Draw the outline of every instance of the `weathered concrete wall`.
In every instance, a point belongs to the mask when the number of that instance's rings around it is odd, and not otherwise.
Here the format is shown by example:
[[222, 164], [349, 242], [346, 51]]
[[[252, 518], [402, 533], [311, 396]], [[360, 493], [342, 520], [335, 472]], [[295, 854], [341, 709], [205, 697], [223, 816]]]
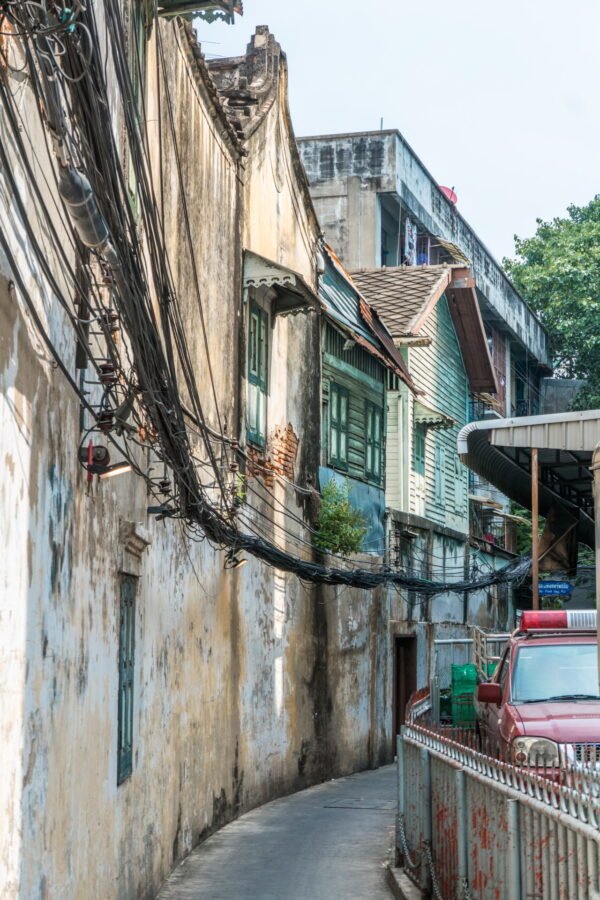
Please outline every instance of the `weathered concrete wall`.
[[[516, 291], [500, 267], [453, 204], [440, 191], [437, 183], [398, 131], [390, 131], [318, 136], [299, 138], [300, 151], [311, 185], [314, 201], [328, 240], [349, 268], [372, 267], [382, 264], [376, 253], [379, 222], [375, 205], [378, 193], [392, 193], [403, 202], [406, 208], [431, 234], [454, 242], [472, 262], [478, 288], [484, 301], [537, 360], [548, 363], [547, 335], [541, 324]], [[352, 237], [359, 226], [373, 234], [372, 240], [359, 242]], [[362, 199], [350, 209], [353, 194]], [[372, 195], [371, 206], [363, 199], [363, 194]], [[356, 214], [362, 214], [363, 218], [357, 221]]]
[[[222, 553], [184, 539], [176, 523], [157, 523], [146, 515], [146, 486], [132, 474], [88, 487], [76, 457], [80, 438], [78, 401], [42, 346], [5, 264], [0, 262], [0, 454], [6, 473], [0, 487], [1, 574], [0, 709], [4, 762], [0, 776], [0, 894], [9, 898], [151, 898], [170, 868], [202, 838], [244, 810], [287, 791], [388, 758], [391, 747], [390, 657], [387, 624], [393, 600], [359, 592], [312, 589], [251, 559], [244, 568], [224, 572]], [[245, 234], [249, 245], [298, 270], [314, 285], [315, 232], [287, 166], [285, 118], [276, 104], [255, 153], [261, 162], [244, 174], [216, 103], [175, 27], [163, 29], [210, 354], [218, 403], [231, 432], [236, 428], [240, 346], [242, 230], [248, 203], [272, 206]], [[310, 316], [277, 324], [278, 362], [283, 373], [272, 403], [279, 423], [292, 423], [300, 439], [295, 477], [302, 481], [318, 462], [318, 420], [308, 421], [320, 398], [313, 363], [318, 356], [318, 332]], [[195, 283], [190, 268], [172, 145], [164, 138], [166, 227], [187, 334], [210, 420], [214, 422]], [[122, 571], [136, 575], [133, 771], [117, 788], [119, 581]], [[22, 248], [15, 209], [6, 202], [2, 178], [1, 226], [12, 235], [36, 303], [71, 372], [76, 344], [62, 311], [41, 289], [42, 280]], [[276, 162], [291, 186], [280, 192], [276, 167], [269, 186], [266, 169]], [[278, 497], [301, 512], [292, 489], [280, 487]], [[26, 87], [22, 99], [27, 121], [37, 121]]]

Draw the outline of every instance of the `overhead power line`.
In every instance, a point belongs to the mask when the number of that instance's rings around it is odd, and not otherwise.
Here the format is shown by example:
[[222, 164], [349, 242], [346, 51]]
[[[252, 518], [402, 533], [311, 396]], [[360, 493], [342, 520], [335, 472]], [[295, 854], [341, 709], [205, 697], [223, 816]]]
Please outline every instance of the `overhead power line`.
[[[0, 156], [15, 207], [31, 241], [31, 250], [47, 283], [63, 307], [77, 341], [85, 346], [98, 381], [99, 401], [94, 404], [76, 382], [41, 319], [6, 235], [0, 237], [20, 292], [46, 345], [92, 419], [91, 433], [107, 435], [146, 481], [164, 516], [180, 518], [190, 539], [208, 539], [213, 546], [251, 554], [267, 564], [295, 574], [304, 581], [372, 589], [387, 583], [428, 594], [479, 590], [525, 577], [530, 561], [522, 558], [476, 579], [436, 581], [384, 567], [359, 566], [340, 557], [328, 566], [302, 535], [311, 531], [304, 521], [264, 487], [270, 498], [251, 488], [258, 504], [247, 504], [237, 514], [231, 475], [238, 472], [243, 453], [225, 434], [211, 361], [172, 98], [167, 73], [160, 23], [155, 24], [159, 71], [166, 109], [168, 138], [174, 151], [186, 249], [201, 326], [210, 398], [201, 395], [167, 248], [163, 197], [158, 205], [151, 168], [147, 126], [134, 91], [119, 0], [104, 0], [108, 45], [127, 136], [127, 153], [144, 234], [144, 247], [138, 233], [139, 223], [131, 203], [131, 187], [108, 114], [114, 104], [106, 82], [107, 61], [103, 59], [93, 5], [77, 1], [61, 9], [50, 3], [13, 0], [2, 7], [25, 51], [27, 68], [53, 156], [52, 181], [70, 222], [70, 233], [61, 238], [36, 184], [23, 139], [16, 139], [17, 151], [39, 213], [48, 226], [64, 264], [60, 280], [51, 269], [10, 169], [10, 153], [0, 134]], [[138, 461], [138, 448], [148, 449], [174, 480], [150, 474]], [[20, 128], [10, 93], [3, 85], [0, 99], [13, 139]], [[218, 426], [217, 433], [208, 424], [204, 401], [211, 398]], [[279, 533], [283, 545], [301, 547], [300, 553], [292, 552], [268, 537], [268, 531]], [[114, 337], [115, 316], [125, 337], [119, 346]], [[64, 238], [75, 249], [76, 267], [63, 246]], [[136, 44], [134, 61], [141, 84], [143, 71]], [[197, 435], [203, 443], [204, 458], [198, 457]], [[71, 285], [72, 296], [66, 295], [61, 279]], [[113, 365], [115, 377], [106, 378], [106, 367]], [[272, 508], [273, 519], [259, 507]], [[274, 521], [281, 513], [287, 524]], [[187, 425], [191, 413], [196, 429]]]

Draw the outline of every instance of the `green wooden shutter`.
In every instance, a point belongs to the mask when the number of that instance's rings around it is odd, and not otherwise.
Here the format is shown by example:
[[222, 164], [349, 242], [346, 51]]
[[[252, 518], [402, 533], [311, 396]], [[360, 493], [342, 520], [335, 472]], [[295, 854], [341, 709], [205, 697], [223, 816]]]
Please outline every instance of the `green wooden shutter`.
[[338, 461], [340, 465], [347, 467], [348, 455], [348, 422], [349, 392], [344, 388], [339, 388], [339, 408], [340, 412], [339, 419], [339, 432], [338, 455]]
[[454, 456], [454, 498], [455, 512], [462, 515], [464, 510], [464, 492], [463, 469], [458, 456]]
[[435, 449], [435, 502], [443, 506], [445, 502], [446, 473], [445, 470], [446, 460], [445, 449], [441, 446], [437, 445]]
[[373, 436], [374, 458], [373, 474], [378, 483], [381, 479], [382, 441], [383, 413], [383, 409], [376, 407], [374, 411], [374, 432]]
[[330, 385], [329, 404], [329, 461], [332, 466], [347, 469], [348, 447], [348, 425], [349, 393], [347, 389], [331, 381]]
[[120, 586], [119, 666], [118, 709], [118, 785], [132, 773], [134, 676], [135, 660], [135, 605], [136, 577], [122, 574]]
[[414, 432], [413, 461], [414, 470], [416, 474], [425, 475], [426, 432], [422, 425], [417, 425]]
[[264, 446], [266, 434], [266, 407], [268, 372], [268, 321], [266, 313], [255, 303], [251, 301], [249, 313], [248, 360], [248, 393], [247, 416], [247, 437], [254, 443]]
[[381, 408], [370, 402], [366, 402], [365, 407], [365, 428], [366, 436], [365, 459], [365, 470], [367, 477], [379, 484], [381, 477], [382, 424], [383, 412]]

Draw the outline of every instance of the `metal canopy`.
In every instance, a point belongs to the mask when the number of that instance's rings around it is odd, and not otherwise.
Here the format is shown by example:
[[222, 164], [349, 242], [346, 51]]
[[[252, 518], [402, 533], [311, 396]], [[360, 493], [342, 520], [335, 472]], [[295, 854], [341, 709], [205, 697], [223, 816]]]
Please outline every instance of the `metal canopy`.
[[540, 472], [540, 513], [546, 516], [552, 506], [562, 506], [579, 520], [579, 539], [593, 548], [594, 542], [593, 500], [592, 490], [593, 480], [591, 470], [593, 450], [600, 442], [600, 410], [587, 411], [469, 423], [458, 434], [458, 451], [463, 462], [510, 498], [526, 508], [531, 508], [531, 448], [538, 448]]
[[249, 251], [244, 252], [244, 288], [252, 287], [257, 288], [265, 287], [273, 289], [275, 296], [271, 308], [273, 316], [312, 312], [320, 309], [320, 303], [318, 297], [302, 277], [294, 271]]

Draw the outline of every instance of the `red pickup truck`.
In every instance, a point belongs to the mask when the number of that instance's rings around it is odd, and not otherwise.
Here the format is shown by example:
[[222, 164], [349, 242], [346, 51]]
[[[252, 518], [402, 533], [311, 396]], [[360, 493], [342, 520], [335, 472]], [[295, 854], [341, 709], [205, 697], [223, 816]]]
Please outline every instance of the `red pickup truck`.
[[519, 629], [511, 635], [491, 682], [478, 684], [476, 695], [477, 725], [483, 750], [519, 766], [554, 767], [569, 763], [600, 763], [600, 695], [598, 679], [598, 652], [596, 611], [523, 611]]

